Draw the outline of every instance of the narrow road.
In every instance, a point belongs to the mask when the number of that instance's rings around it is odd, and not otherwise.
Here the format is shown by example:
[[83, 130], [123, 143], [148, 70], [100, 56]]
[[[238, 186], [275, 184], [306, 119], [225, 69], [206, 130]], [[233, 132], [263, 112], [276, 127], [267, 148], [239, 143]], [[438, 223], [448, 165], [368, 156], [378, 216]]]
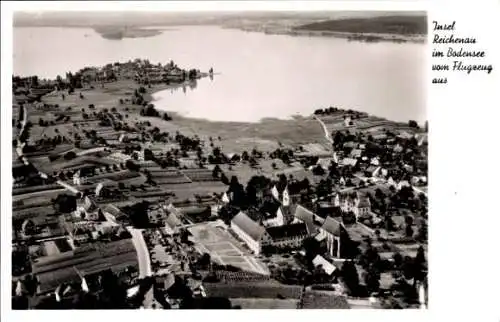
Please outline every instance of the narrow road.
[[313, 117], [319, 122], [322, 127], [325, 134], [325, 138], [331, 143], [333, 144], [333, 140], [330, 133], [329, 132], [325, 124], [321, 119], [314, 115]]
[[[139, 266], [139, 278], [144, 278], [152, 276], [151, 263], [147, 246], [142, 233], [142, 230], [138, 229], [128, 226], [127, 229], [132, 235], [132, 241], [136, 250]], [[143, 303], [143, 307], [147, 309], [151, 308], [154, 300], [153, 287], [152, 287], [146, 292]]]
[[152, 276], [152, 272], [150, 259], [148, 250], [142, 232], [142, 230], [138, 229], [128, 226], [127, 229], [130, 233], [132, 235], [132, 239], [134, 246], [136, 249], [139, 266], [139, 278], [143, 278]]
[[56, 183], [68, 190], [75, 194], [78, 194], [80, 191], [76, 188], [67, 183], [60, 180], [59, 179]]

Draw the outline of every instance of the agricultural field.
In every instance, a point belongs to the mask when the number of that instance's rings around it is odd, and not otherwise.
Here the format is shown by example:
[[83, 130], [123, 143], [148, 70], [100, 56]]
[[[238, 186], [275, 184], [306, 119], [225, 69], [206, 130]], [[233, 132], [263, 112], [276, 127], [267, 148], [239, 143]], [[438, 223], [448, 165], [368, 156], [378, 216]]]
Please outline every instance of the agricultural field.
[[273, 299], [251, 298], [231, 298], [230, 300], [232, 305], [241, 307], [243, 309], [296, 309], [299, 302], [299, 299]]
[[263, 282], [254, 282], [224, 283], [205, 283], [204, 286], [208, 296], [219, 296], [233, 298], [244, 298], [267, 299], [299, 299], [302, 293], [302, 286], [298, 285], [285, 285], [270, 281]]
[[350, 308], [346, 297], [338, 295], [332, 292], [324, 291], [306, 291], [302, 299], [302, 308], [305, 309], [348, 309]]
[[220, 182], [195, 182], [197, 183], [174, 184], [164, 184], [160, 185], [163, 190], [174, 193], [177, 200], [181, 200], [192, 199], [197, 196], [201, 196], [212, 195], [215, 193], [219, 194], [223, 192], [227, 191], [228, 187]]

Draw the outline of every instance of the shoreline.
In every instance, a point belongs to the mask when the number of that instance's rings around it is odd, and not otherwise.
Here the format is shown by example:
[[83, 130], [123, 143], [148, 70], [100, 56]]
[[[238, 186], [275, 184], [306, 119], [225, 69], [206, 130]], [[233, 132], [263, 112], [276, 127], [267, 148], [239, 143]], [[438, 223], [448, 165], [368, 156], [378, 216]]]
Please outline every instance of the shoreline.
[[345, 39], [349, 41], [355, 41], [367, 43], [376, 43], [383, 42], [398, 43], [421, 44], [426, 44], [427, 42], [428, 35], [406, 35], [383, 33], [363, 33], [345, 32], [322, 30], [315, 30], [295, 29], [291, 28], [287, 29], [274, 29], [272, 28], [268, 29], [257, 26], [252, 26], [248, 27], [244, 26], [220, 26], [224, 29], [229, 29], [238, 30], [246, 32], [256, 32], [268, 35], [284, 35], [296, 37], [319, 37], [330, 38]]
[[[63, 28], [91, 29], [104, 39], [111, 40], [146, 38], [158, 36], [165, 32], [178, 30], [184, 27], [199, 27], [203, 26], [210, 27], [217, 27], [222, 29], [235, 30], [246, 32], [255, 32], [270, 35], [280, 35], [296, 37], [318, 37], [342, 39], [366, 43], [375, 43], [384, 42], [408, 44], [428, 44], [428, 34], [416, 34], [408, 35], [392, 33], [364, 33], [322, 30], [295, 29], [297, 27], [274, 27], [268, 28], [260, 26], [256, 26], [213, 24], [205, 24], [201, 25], [193, 24], [186, 24], [184, 25], [168, 25], [146, 26], [82, 26], [78, 25], [72, 26], [46, 25], [36, 27]], [[18, 25], [14, 28], [28, 28], [33, 26]]]
[[162, 34], [165, 30], [157, 29], [150, 29], [138, 27], [116, 26], [95, 26], [91, 28], [103, 38], [109, 40], [116, 40], [129, 39], [154, 37]]
[[[236, 124], [242, 125], [259, 124], [265, 123], [267, 121], [280, 121], [284, 122], [289, 121], [294, 121], [298, 119], [316, 119], [317, 115], [314, 114], [314, 110], [312, 110], [310, 114], [292, 114], [282, 117], [262, 117], [261, 119], [254, 121], [241, 121], [219, 120], [210, 119], [205, 117], [187, 116], [180, 113], [179, 111], [171, 110], [155, 104], [160, 100], [154, 96], [163, 91], [180, 88], [184, 86], [188, 86], [188, 82], [184, 84], [175, 84], [165, 85], [157, 89], [153, 88], [152, 92], [146, 94], [146, 97], [150, 98], [152, 102], [159, 111], [166, 112], [184, 120], [192, 120], [201, 122], [220, 123], [225, 123], [233, 125]], [[359, 110], [351, 110], [360, 113], [366, 113], [368, 117], [376, 118], [382, 121], [393, 123], [399, 125], [406, 124], [411, 120], [401, 121], [389, 119], [388, 118], [372, 114]], [[340, 108], [345, 114], [349, 109]], [[424, 121], [422, 125], [418, 120], [417, 122], [419, 126], [423, 126], [426, 121]], [[205, 78], [203, 77], [199, 79]]]

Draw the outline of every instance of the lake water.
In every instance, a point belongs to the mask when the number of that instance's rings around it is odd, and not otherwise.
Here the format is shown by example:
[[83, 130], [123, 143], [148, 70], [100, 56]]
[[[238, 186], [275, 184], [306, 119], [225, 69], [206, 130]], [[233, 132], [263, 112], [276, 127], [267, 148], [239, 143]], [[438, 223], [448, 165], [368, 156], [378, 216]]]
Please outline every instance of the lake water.
[[163, 91], [155, 94], [155, 105], [159, 108], [175, 111], [187, 116], [225, 121], [256, 121], [267, 117], [286, 118], [295, 114], [310, 115], [315, 109], [331, 106], [354, 109], [398, 121], [416, 120], [422, 124], [426, 119], [425, 64], [426, 45], [422, 44], [370, 43], [352, 42], [342, 39], [315, 37], [297, 37], [230, 30], [211, 26], [179, 27], [154, 37], [117, 40], [106, 40], [91, 29], [75, 28], [14, 28], [14, 73], [20, 75], [38, 75], [43, 78], [55, 78], [58, 74], [64, 77], [66, 71], [75, 71], [87, 65], [103, 65], [107, 63], [138, 58], [147, 58], [153, 63], [166, 63], [172, 59], [182, 68], [196, 68], [206, 72], [211, 66], [217, 74], [212, 80], [206, 78], [199, 80], [195, 88]]

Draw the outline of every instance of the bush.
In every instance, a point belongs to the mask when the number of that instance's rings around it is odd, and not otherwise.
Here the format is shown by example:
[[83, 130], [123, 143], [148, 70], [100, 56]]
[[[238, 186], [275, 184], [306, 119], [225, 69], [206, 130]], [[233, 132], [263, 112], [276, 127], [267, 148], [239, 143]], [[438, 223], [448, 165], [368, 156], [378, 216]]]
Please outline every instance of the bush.
[[70, 151], [65, 154], [64, 155], [64, 159], [67, 160], [71, 160], [75, 158], [76, 158], [76, 153], [72, 151]]
[[128, 160], [127, 160], [125, 165], [127, 169], [131, 170], [132, 171], [138, 171], [140, 170], [140, 166], [133, 162], [134, 161]]
[[411, 119], [408, 123], [409, 127], [414, 128], [419, 128], [418, 123], [416, 121], [412, 120]]
[[60, 155], [49, 155], [48, 157], [50, 162], [52, 162], [60, 158]]

